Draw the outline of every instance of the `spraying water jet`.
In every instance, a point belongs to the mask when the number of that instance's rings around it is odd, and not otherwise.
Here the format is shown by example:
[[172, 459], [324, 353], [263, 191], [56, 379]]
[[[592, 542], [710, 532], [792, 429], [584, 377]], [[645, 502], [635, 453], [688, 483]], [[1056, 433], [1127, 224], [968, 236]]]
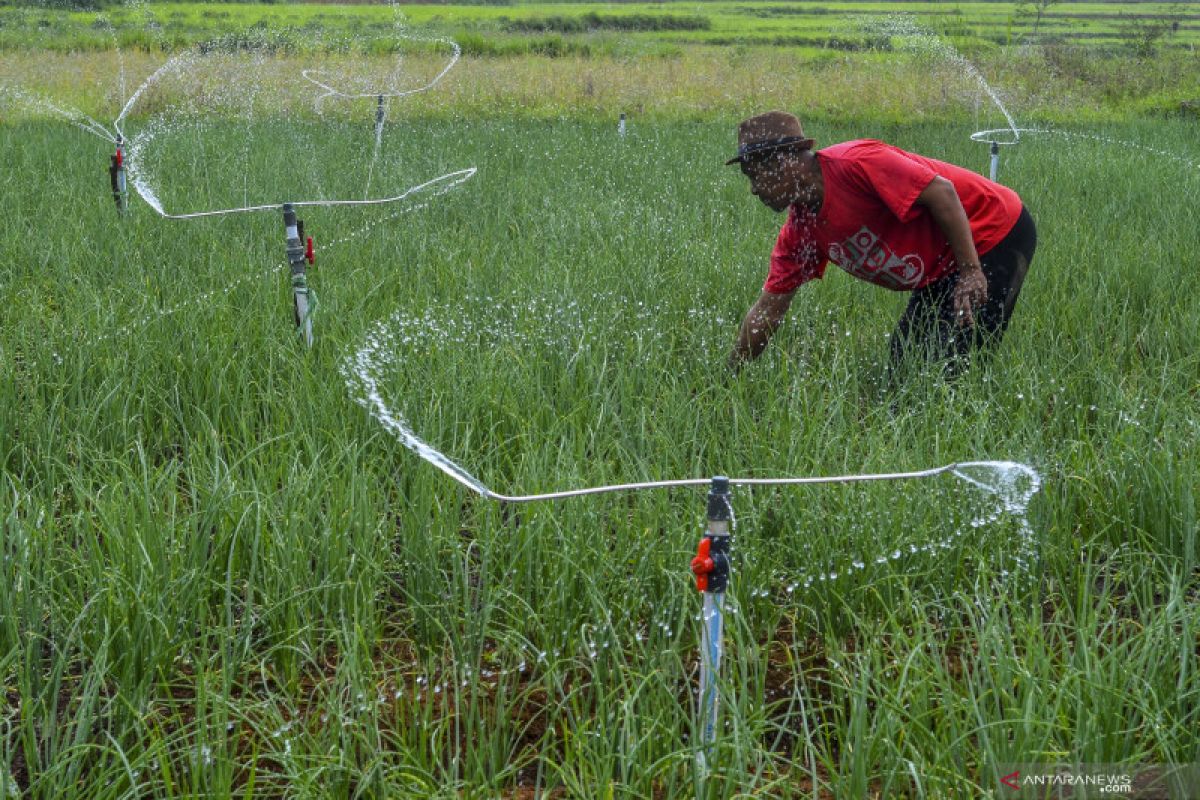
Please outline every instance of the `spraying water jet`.
[[[700, 738], [696, 753], [697, 776], [702, 785], [709, 773], [709, 759], [717, 731], [718, 683], [723, 646], [724, 600], [729, 587], [733, 513], [731, 486], [791, 486], [927, 479], [948, 473], [1000, 498], [1003, 511], [1022, 517], [1028, 502], [1040, 487], [1040, 476], [1030, 467], [1014, 462], [990, 461], [957, 462], [929, 469], [905, 472], [806, 477], [679, 479], [588, 487], [532, 494], [504, 494], [493, 490], [453, 460], [418, 437], [407, 423], [389, 408], [379, 387], [379, 367], [396, 356], [394, 344], [384, 325], [377, 325], [362, 348], [343, 362], [342, 372], [355, 399], [406, 447], [480, 497], [506, 504], [552, 501], [618, 492], [631, 492], [708, 485], [707, 530], [690, 565], [698, 590], [704, 594], [700, 640], [700, 674], [696, 716]], [[1033, 541], [1026, 523], [1024, 541]], [[856, 569], [866, 565], [855, 562]]]

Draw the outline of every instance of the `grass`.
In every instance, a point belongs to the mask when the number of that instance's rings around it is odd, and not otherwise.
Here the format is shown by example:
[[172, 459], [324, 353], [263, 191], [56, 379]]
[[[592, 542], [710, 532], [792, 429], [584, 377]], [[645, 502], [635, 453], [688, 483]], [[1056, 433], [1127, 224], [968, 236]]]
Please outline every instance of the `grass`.
[[[807, 288], [765, 359], [732, 380], [721, 369], [739, 317], [756, 294], [779, 219], [756, 204], [725, 160], [743, 105], [800, 102], [807, 84], [724, 98], [728, 81], [749, 85], [766, 55], [754, 52], [663, 65], [533, 60], [505, 66], [471, 61], [443, 87], [391, 107], [380, 159], [373, 164], [372, 103], [326, 103], [320, 117], [270, 91], [196, 95], [209, 61], [189, 81], [165, 84], [128, 126], [134, 136], [161, 113], [176, 120], [141, 156], [168, 211], [351, 195], [385, 194], [469, 165], [479, 173], [423, 209], [309, 209], [302, 214], [316, 242], [317, 346], [305, 352], [292, 331], [279, 218], [271, 213], [189, 222], [164, 221], [139, 201], [120, 219], [107, 192], [108, 144], [56, 120], [14, 113], [0, 128], [7, 165], [0, 236], [5, 313], [0, 322], [0, 528], [3, 532], [0, 662], [8, 700], [0, 735], [0, 776], [31, 797], [340, 796], [443, 797], [972, 797], [996, 793], [1002, 764], [1019, 761], [1186, 762], [1200, 761], [1196, 536], [1196, 294], [1181, 289], [1180, 270], [1196, 260], [1191, 210], [1200, 191], [1193, 122], [1131, 111], [1070, 121], [1004, 150], [1000, 174], [1034, 210], [1042, 240], [1010, 332], [996, 358], [951, 386], [919, 374], [888, 404], [876, 395], [887, 337], [905, 299], [834, 274]], [[500, 491], [530, 491], [654, 478], [892, 471], [985, 457], [1029, 462], [1045, 480], [1028, 513], [1035, 553], [1021, 565], [1022, 521], [995, 513], [994, 500], [949, 477], [918, 483], [739, 491], [723, 719], [710, 781], [696, 783], [693, 712], [699, 602], [687, 569], [703, 519], [702, 493], [683, 490], [506, 508], [479, 499], [402, 447], [355, 402], [343, 366], [378, 324], [394, 336], [378, 377], [386, 400], [418, 433]], [[995, 123], [959, 86], [910, 89], [929, 118], [898, 123], [882, 100], [891, 73], [830, 68], [841, 82], [804, 122], [821, 143], [865, 135], [983, 170], [987, 151], [967, 135]], [[614, 92], [571, 114], [583, 70], [604, 68]], [[611, 115], [638, 90], [646, 105], [619, 139]], [[290, 74], [270, 55], [253, 74]]]

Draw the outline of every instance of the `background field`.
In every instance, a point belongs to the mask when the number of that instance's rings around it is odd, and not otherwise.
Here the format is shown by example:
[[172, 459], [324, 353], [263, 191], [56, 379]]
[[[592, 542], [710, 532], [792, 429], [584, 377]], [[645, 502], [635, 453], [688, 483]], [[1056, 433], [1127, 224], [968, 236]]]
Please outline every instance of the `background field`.
[[[312, 105], [296, 87], [301, 65], [388, 77], [393, 56], [274, 51], [257, 37], [230, 92], [263, 101], [254, 115], [216, 109], [213, 58], [144, 100], [128, 132], [164, 126], [144, 164], [169, 211], [361, 194], [383, 195], [470, 166], [476, 177], [421, 207], [305, 211], [318, 245], [316, 347], [306, 352], [292, 333], [279, 218], [273, 212], [190, 222], [163, 220], [139, 200], [119, 219], [106, 188], [109, 145], [28, 98], [31, 92], [108, 121], [163, 53], [5, 51], [2, 150], [0, 291], [0, 532], [0, 661], [7, 703], [0, 734], [0, 781], [31, 797], [975, 797], [996, 794], [1000, 764], [1011, 761], [1200, 762], [1200, 575], [1196, 552], [1200, 301], [1187, 282], [1197, 260], [1194, 212], [1200, 197], [1193, 51], [1162, 46], [1156, 54], [1018, 45], [979, 53], [980, 70], [1030, 132], [1003, 153], [1001, 174], [1035, 213], [1042, 241], [1011, 330], [996, 358], [951, 386], [926, 373], [881, 400], [881, 359], [904, 298], [832, 274], [803, 290], [789, 322], [763, 360], [733, 379], [722, 369], [739, 317], [757, 293], [778, 223], [724, 162], [740, 115], [769, 105], [797, 109], [821, 144], [865, 135], [984, 171], [988, 149], [968, 136], [1004, 119], [952, 58], [899, 45], [877, 54], [675, 44], [675, 55], [470, 56], [433, 92], [391, 103], [379, 158], [374, 158], [373, 100]], [[504, 509], [472, 495], [405, 449], [355, 401], [345, 365], [378, 325], [394, 335], [379, 383], [388, 403], [422, 435], [499, 491], [535, 491], [641, 479], [892, 471], [991, 457], [1027, 462], [1045, 479], [1024, 522], [961, 480], [739, 492], [723, 725], [709, 782], [696, 784], [693, 716], [699, 601], [687, 569], [703, 524], [703, 493], [684, 490]], [[402, 79], [418, 84], [445, 64], [444, 50], [403, 50]], [[219, 6], [233, 14], [298, 14], [311, 9]], [[58, 74], [68, 64], [89, 68], [81, 82]], [[552, 16], [557, 8], [477, 10]]]
[[[1038, 18], [1034, 4], [980, 3], [850, 3], [818, 5], [705, 2], [653, 4], [524, 4], [508, 6], [131, 3], [85, 12], [0, 5], [0, 73], [12, 84], [42, 93], [100, 118], [114, 118], [126, 96], [171, 55], [202, 43], [206, 51], [269, 52], [281, 57], [280, 74], [316, 65], [344, 64], [349, 71], [431, 77], [446, 63], [448, 36], [462, 47], [466, 59], [436, 91], [421, 97], [425, 113], [571, 115], [742, 115], [765, 104], [802, 101], [806, 117], [827, 114], [836, 119], [928, 120], [997, 113], [963, 63], [946, 54], [961, 54], [1025, 120], [1094, 121], [1149, 114], [1195, 117], [1200, 113], [1200, 79], [1195, 50], [1200, 14], [1192, 4], [1124, 3], [1055, 3]], [[906, 28], [922, 31], [920, 36], [900, 36]]]
[[216, 34], [270, 33], [275, 46], [301, 50], [333, 47], [380, 53], [395, 50], [397, 23], [455, 37], [471, 55], [556, 51], [564, 53], [645, 55], [677, 52], [678, 47], [703, 44], [784, 46], [809, 51], [859, 51], [890, 47], [886, 35], [864, 21], [901, 12], [970, 55], [1019, 44], [1070, 45], [1136, 52], [1163, 47], [1193, 51], [1200, 36], [1200, 13], [1192, 3], [1046, 3], [1040, 14], [1036, 3], [843, 2], [808, 4], [716, 0], [690, 3], [505, 3], [481, 5], [397, 4], [326, 5], [322, 4], [158, 3], [107, 4], [100, 12], [14, 6], [0, 9], [0, 47], [108, 50], [116, 40], [124, 48], [171, 49], [210, 39]]

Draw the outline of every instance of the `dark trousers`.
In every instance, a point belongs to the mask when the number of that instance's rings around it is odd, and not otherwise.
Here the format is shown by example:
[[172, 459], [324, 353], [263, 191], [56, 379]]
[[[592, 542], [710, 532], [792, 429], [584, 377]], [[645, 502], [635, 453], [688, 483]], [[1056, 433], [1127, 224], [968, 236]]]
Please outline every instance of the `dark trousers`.
[[1037, 244], [1036, 228], [1032, 217], [1024, 206], [1018, 220], [1007, 236], [994, 248], [981, 256], [982, 269], [988, 284], [987, 301], [974, 311], [974, 326], [959, 325], [953, 307], [953, 293], [958, 280], [957, 271], [935, 282], [914, 291], [891, 339], [891, 372], [895, 372], [905, 359], [917, 355], [925, 359], [944, 362], [948, 376], [957, 375], [968, 363], [972, 352], [983, 350], [999, 342], [1008, 325]]

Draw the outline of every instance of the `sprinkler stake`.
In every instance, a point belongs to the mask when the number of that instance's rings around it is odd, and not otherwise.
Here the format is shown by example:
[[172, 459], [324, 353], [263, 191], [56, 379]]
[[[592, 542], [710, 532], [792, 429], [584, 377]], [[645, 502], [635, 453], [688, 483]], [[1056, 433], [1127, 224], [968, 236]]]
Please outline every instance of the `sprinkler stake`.
[[127, 184], [126, 175], [123, 163], [122, 140], [119, 136], [116, 142], [117, 148], [115, 153], [110, 158], [110, 164], [109, 171], [111, 188], [114, 202], [119, 213], [123, 214], [127, 207]]
[[377, 98], [377, 105], [375, 117], [375, 125], [374, 129], [376, 145], [376, 151], [378, 151], [378, 147], [381, 140], [386, 114], [384, 95], [380, 94]]
[[998, 142], [994, 140], [991, 143], [990, 154], [991, 152], [990, 163], [990, 178], [993, 182], [997, 181], [999, 161], [999, 154], [1000, 150]]
[[719, 693], [717, 687], [722, 649], [723, 621], [723, 604], [729, 581], [732, 509], [729, 478], [722, 476], [714, 476], [707, 499], [708, 530], [698, 546], [697, 556], [691, 561], [691, 568], [696, 578], [697, 589], [704, 593], [702, 618], [698, 712], [702, 747], [696, 754], [701, 777], [707, 774], [706, 755], [715, 739]]
[[294, 304], [294, 320], [300, 335], [306, 345], [311, 348], [313, 339], [311, 314], [314, 304], [307, 284], [306, 273], [307, 266], [312, 260], [311, 239], [307, 250], [303, 234], [303, 222], [298, 220], [292, 203], [284, 203], [283, 210], [286, 238], [286, 249], [290, 270]]

